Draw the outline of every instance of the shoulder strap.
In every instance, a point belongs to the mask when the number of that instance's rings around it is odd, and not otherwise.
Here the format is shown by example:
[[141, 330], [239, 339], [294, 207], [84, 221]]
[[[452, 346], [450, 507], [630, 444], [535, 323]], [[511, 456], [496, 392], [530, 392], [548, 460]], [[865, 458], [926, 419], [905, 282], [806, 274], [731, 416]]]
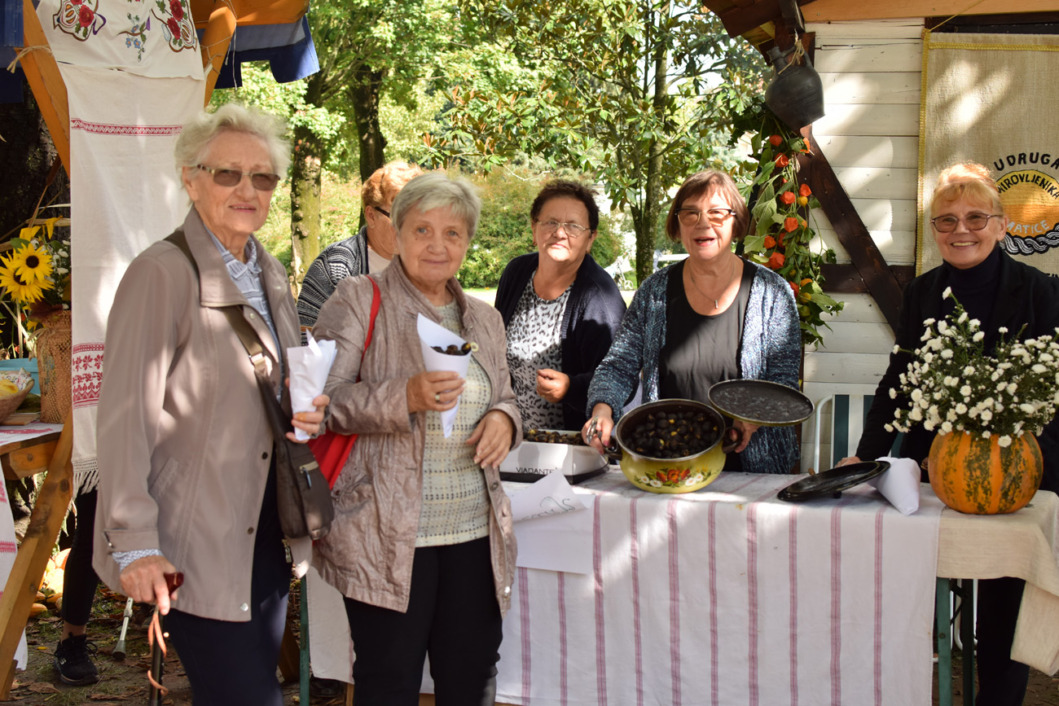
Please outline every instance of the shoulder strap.
[[[254, 369], [257, 380], [274, 432], [279, 432], [279, 436], [290, 429], [283, 428], [290, 425], [284, 421], [284, 408], [275, 398], [266, 368], [266, 358], [268, 354], [251, 325], [247, 322], [238, 306], [217, 307], [228, 320], [236, 335], [246, 350]], [[197, 278], [199, 277], [199, 269], [188, 244], [185, 233], [181, 230], [177, 230], [164, 239], [176, 246], [187, 258]], [[288, 398], [285, 389], [280, 392], [285, 405]]]
[[[370, 276], [367, 276], [371, 283], [373, 288], [373, 297], [370, 315], [369, 325], [365, 339], [365, 343], [361, 359], [361, 368], [363, 367], [363, 363], [366, 352], [372, 340], [375, 322], [381, 303], [381, 294], [378, 286], [374, 278]], [[359, 370], [358, 372], [357, 381], [360, 381], [361, 377]]]

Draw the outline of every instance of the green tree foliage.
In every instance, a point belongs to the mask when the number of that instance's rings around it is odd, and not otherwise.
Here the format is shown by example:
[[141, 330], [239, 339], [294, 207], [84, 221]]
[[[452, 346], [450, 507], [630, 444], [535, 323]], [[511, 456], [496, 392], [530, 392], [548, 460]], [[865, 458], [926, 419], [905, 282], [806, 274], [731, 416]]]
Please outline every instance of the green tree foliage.
[[[750, 96], [760, 91], [764, 61], [744, 42], [731, 40], [717, 19], [694, 4], [687, 5], [670, 0], [462, 0], [460, 7], [469, 35], [477, 32], [482, 49], [478, 57], [453, 65], [449, 129], [431, 140], [438, 160], [457, 158], [487, 169], [517, 153], [539, 155], [555, 164], [593, 175], [616, 206], [629, 208], [636, 234], [636, 269], [640, 281], [651, 272], [656, 222], [663, 210], [666, 192], [693, 172], [707, 167], [728, 168], [735, 166], [724, 146], [729, 115], [743, 110]], [[488, 63], [494, 56], [503, 56], [503, 62]]]

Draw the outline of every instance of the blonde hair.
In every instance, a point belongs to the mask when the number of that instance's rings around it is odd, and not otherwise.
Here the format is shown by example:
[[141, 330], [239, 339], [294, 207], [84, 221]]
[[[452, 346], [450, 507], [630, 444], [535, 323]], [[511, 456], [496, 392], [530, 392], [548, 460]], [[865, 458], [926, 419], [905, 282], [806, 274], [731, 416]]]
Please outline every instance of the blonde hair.
[[411, 165], [403, 161], [395, 161], [386, 164], [374, 172], [364, 183], [361, 190], [362, 203], [363, 207], [371, 206], [376, 207], [395, 197], [398, 192], [411, 180], [424, 172], [418, 165]]
[[974, 162], [962, 162], [949, 167], [940, 172], [930, 203], [930, 214], [934, 217], [938, 205], [943, 202], [951, 202], [962, 199], [984, 202], [990, 204], [993, 212], [1000, 214], [1004, 211], [997, 185], [987, 167]]
[[184, 167], [195, 167], [204, 159], [212, 141], [225, 131], [251, 134], [262, 140], [269, 154], [273, 170], [282, 177], [286, 174], [290, 161], [290, 146], [284, 135], [286, 128], [284, 121], [276, 116], [256, 108], [232, 102], [223, 105], [214, 112], [203, 112], [184, 125], [175, 145], [174, 154], [178, 171]]

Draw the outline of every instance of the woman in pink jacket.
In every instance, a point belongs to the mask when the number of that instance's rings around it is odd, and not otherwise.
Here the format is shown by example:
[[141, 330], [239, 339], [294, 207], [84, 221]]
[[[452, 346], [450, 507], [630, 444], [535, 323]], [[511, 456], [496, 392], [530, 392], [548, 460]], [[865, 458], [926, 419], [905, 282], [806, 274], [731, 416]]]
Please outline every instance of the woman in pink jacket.
[[[344, 279], [322, 309], [313, 333], [316, 338], [335, 340], [338, 353], [325, 391], [331, 396], [329, 427], [336, 432], [361, 435], [334, 487], [336, 517], [330, 534], [314, 546], [314, 563], [323, 578], [343, 594], [356, 656], [353, 668], [355, 705], [410, 706], [417, 705], [425, 656], [429, 655], [438, 703], [493, 705], [502, 615], [509, 606], [515, 555], [510, 506], [499, 479], [498, 465], [521, 438], [521, 423], [510, 381], [503, 323], [497, 310], [465, 294], [455, 278], [474, 234], [481, 203], [466, 182], [433, 172], [413, 179], [400, 192], [393, 205], [397, 254], [389, 268], [374, 276], [382, 297], [370, 346], [363, 352], [374, 290], [368, 275]], [[477, 344], [466, 375], [426, 371], [416, 329], [420, 315]], [[440, 412], [457, 409], [451, 434], [445, 435]]]

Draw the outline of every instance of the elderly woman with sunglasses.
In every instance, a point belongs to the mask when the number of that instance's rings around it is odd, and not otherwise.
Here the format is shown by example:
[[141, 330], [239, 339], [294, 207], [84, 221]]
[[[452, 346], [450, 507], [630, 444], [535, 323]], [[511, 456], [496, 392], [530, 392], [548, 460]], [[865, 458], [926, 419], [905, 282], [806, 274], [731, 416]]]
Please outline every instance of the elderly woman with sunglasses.
[[[907, 370], [911, 351], [919, 345], [926, 319], [940, 319], [953, 312], [955, 296], [971, 317], [982, 322], [985, 352], [989, 353], [996, 347], [1002, 326], [1022, 340], [1052, 333], [1059, 324], [1059, 280], [1009, 256], [1000, 245], [1006, 236], [1007, 221], [996, 184], [985, 167], [974, 162], [951, 166], [941, 173], [930, 202], [931, 228], [944, 263], [912, 280], [905, 289], [901, 314], [895, 334], [898, 351], [892, 353], [868, 414], [856, 455], [843, 460], [840, 465], [888, 456], [898, 432], [885, 430], [897, 408], [908, 406], [903, 394], [891, 399], [890, 390], [900, 388], [898, 377]], [[1023, 586], [1022, 580], [1009, 577], [979, 581], [977, 640], [979, 691], [976, 704], [1022, 704], [1028, 678], [1028, 667], [1009, 658]], [[1053, 420], [1038, 438], [1044, 462], [1043, 489], [1059, 492], [1059, 421]], [[924, 462], [935, 434], [919, 425], [903, 436], [898, 455]], [[950, 288], [954, 297], [942, 298], [945, 289]]]
[[500, 280], [496, 296], [496, 308], [501, 312], [507, 331], [507, 356], [524, 428], [580, 430], [586, 420], [587, 389], [593, 374], [610, 346], [627, 307], [615, 282], [589, 254], [597, 235], [599, 211], [590, 188], [576, 182], [559, 180], [544, 185], [530, 209], [533, 243], [538, 252], [520, 256], [509, 262]]
[[[801, 346], [799, 323], [791, 288], [778, 274], [736, 256], [731, 248], [733, 240], [744, 236], [749, 224], [749, 211], [730, 175], [709, 169], [689, 177], [675, 195], [665, 223], [669, 239], [683, 244], [689, 257], [647, 278], [637, 292], [608, 353], [597, 370], [587, 393], [591, 417], [583, 429], [583, 436], [599, 450], [609, 444], [617, 416], [642, 376], [644, 401], [679, 397], [706, 402], [709, 387], [718, 381], [752, 378], [797, 387]], [[725, 470], [788, 474], [797, 462], [797, 448], [792, 428], [761, 428], [736, 420], [732, 434], [737, 441], [735, 452], [726, 456]]]
[[[105, 364], [98, 414], [100, 484], [94, 566], [108, 585], [136, 600], [156, 603], [188, 675], [195, 704], [283, 706], [275, 670], [285, 623], [291, 568], [279, 523], [273, 437], [252, 362], [223, 309], [236, 308], [257, 335], [265, 351], [272, 392], [279, 395], [284, 381], [286, 348], [299, 344], [297, 316], [284, 267], [252, 236], [265, 222], [274, 190], [290, 159], [279, 121], [259, 111], [229, 103], [212, 114], [203, 114], [185, 126], [176, 144], [176, 162], [192, 207], [177, 234], [183, 234], [186, 251], [169, 238], [154, 244], [133, 260], [119, 285], [108, 321]], [[317, 411], [295, 415], [293, 425], [313, 435], [319, 431], [327, 396], [316, 397]], [[308, 560], [308, 539], [290, 544], [295, 559]], [[171, 595], [165, 575], [182, 572], [184, 585]]]

